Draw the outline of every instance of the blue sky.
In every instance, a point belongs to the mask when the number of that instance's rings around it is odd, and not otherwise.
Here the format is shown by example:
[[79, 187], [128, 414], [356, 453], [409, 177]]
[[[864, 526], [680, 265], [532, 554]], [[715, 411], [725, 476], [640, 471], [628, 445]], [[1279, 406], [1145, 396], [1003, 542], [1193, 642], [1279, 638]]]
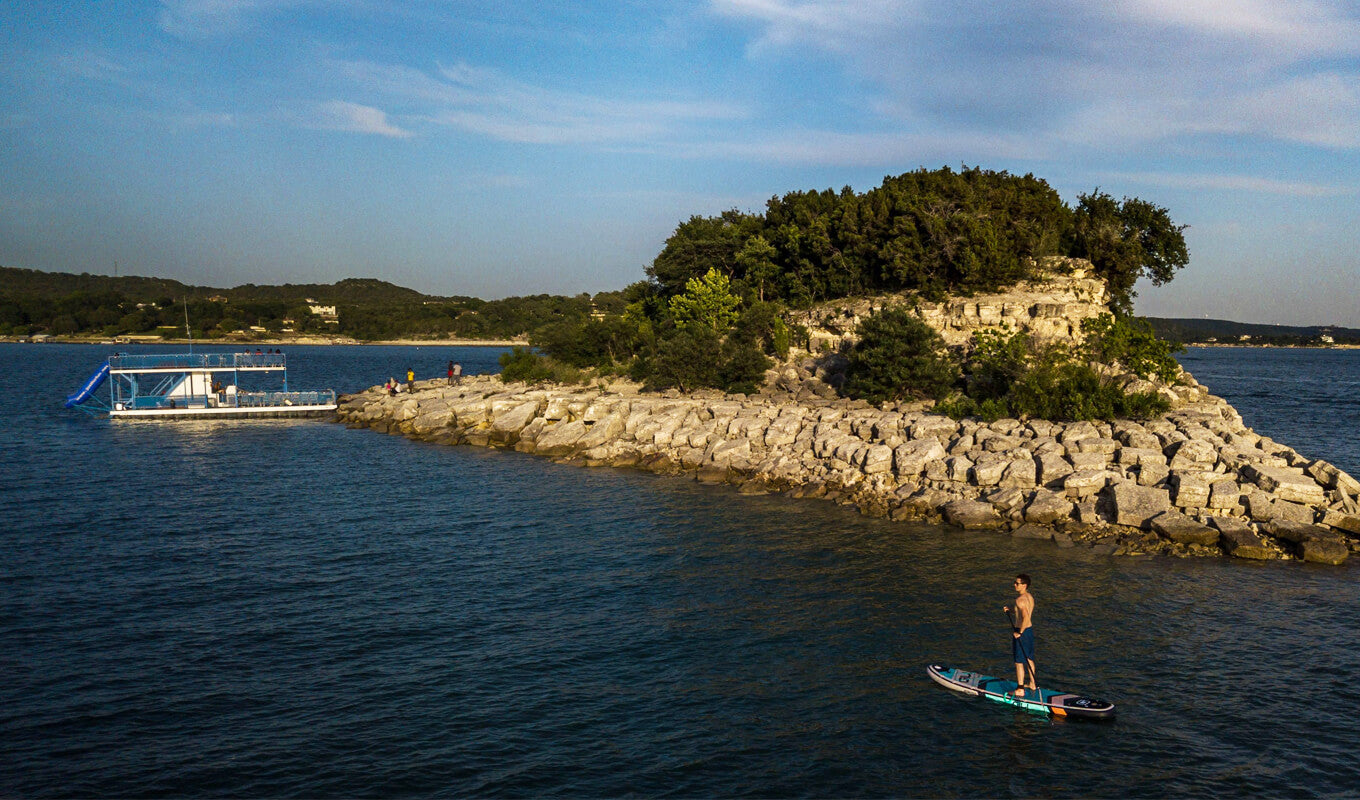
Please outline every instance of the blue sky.
[[1191, 263], [1168, 287], [1140, 286], [1139, 313], [1273, 322], [1360, 325], [1360, 7], [1351, 0], [1018, 0], [603, 2], [524, 3], [421, 0], [173, 0], [142, 2], [0, 0], [0, 265], [56, 271], [153, 275], [199, 284], [331, 282], [346, 277], [377, 277], [426, 292], [482, 296], [614, 290], [637, 280], [680, 220], [733, 208], [759, 212], [768, 197], [792, 190], [876, 186], [884, 176], [922, 167], [973, 165], [1043, 177], [1069, 202], [1092, 188], [1157, 202], [1188, 228]]

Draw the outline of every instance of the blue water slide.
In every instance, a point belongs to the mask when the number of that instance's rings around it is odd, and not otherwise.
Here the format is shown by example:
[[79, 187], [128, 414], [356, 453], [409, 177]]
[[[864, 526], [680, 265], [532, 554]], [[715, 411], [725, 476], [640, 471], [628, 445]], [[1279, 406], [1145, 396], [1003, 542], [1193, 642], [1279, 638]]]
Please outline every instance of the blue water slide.
[[64, 403], [66, 408], [72, 408], [88, 400], [107, 378], [110, 372], [110, 365], [106, 360], [91, 376], [79, 391], [69, 396]]

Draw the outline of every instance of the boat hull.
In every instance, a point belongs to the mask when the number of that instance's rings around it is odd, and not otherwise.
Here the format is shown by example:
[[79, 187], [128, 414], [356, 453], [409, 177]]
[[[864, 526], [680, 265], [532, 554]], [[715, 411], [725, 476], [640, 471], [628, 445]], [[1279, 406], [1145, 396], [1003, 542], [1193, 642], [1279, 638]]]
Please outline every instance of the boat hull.
[[192, 419], [314, 417], [333, 414], [338, 406], [332, 404], [307, 406], [273, 406], [227, 407], [160, 408], [112, 410], [108, 413], [111, 419]]

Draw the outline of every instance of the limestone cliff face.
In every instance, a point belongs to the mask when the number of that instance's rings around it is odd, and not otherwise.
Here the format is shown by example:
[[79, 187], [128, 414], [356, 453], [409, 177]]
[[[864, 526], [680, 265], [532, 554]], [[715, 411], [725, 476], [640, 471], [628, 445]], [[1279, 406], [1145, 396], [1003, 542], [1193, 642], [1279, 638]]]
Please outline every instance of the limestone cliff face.
[[809, 350], [813, 353], [846, 351], [857, 339], [854, 331], [863, 319], [884, 308], [899, 307], [910, 309], [939, 333], [949, 347], [966, 347], [977, 330], [992, 328], [1024, 331], [1039, 340], [1064, 340], [1076, 343], [1082, 341], [1081, 322], [1109, 311], [1109, 296], [1104, 281], [1092, 273], [1090, 263], [1082, 259], [1052, 258], [1044, 260], [1040, 277], [1019, 283], [1002, 293], [951, 298], [939, 303], [922, 300], [912, 292], [864, 299], [844, 299], [825, 303], [792, 315], [791, 321], [809, 328]]

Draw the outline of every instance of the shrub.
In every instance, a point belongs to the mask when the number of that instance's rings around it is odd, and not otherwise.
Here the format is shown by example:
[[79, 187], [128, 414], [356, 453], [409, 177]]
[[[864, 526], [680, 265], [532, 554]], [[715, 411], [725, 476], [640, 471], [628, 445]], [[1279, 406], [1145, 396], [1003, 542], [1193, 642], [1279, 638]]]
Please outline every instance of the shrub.
[[754, 339], [738, 336], [734, 334], [724, 342], [721, 349], [722, 361], [718, 375], [719, 383], [726, 391], [752, 394], [756, 392], [772, 362], [762, 351]]
[[535, 353], [528, 348], [514, 347], [511, 352], [502, 354], [498, 360], [502, 368], [500, 377], [503, 382], [515, 382], [538, 383], [548, 381], [567, 384], [577, 384], [587, 382], [589, 375], [581, 370]]
[[1086, 349], [1092, 359], [1104, 363], [1121, 365], [1126, 369], [1145, 378], [1156, 377], [1167, 383], [1173, 382], [1179, 373], [1179, 366], [1171, 354], [1182, 351], [1183, 347], [1157, 339], [1149, 322], [1143, 319], [1125, 315], [1114, 316], [1108, 313], [1082, 321], [1082, 330], [1087, 336]]
[[1003, 398], [1009, 391], [1013, 383], [1027, 372], [1031, 363], [1031, 343], [1028, 335], [1020, 331], [1010, 332], [980, 330], [973, 335], [973, 346], [965, 366], [967, 393], [969, 397], [980, 400]]
[[1165, 412], [1170, 404], [1156, 393], [1127, 394], [1115, 384], [1105, 380], [1088, 365], [1072, 363], [1033, 369], [1013, 385], [1007, 402], [1014, 415], [1054, 420], [1079, 420], [1127, 418], [1145, 418]]
[[646, 386], [650, 389], [678, 388], [683, 392], [706, 386], [711, 387], [719, 385], [719, 367], [721, 356], [721, 341], [716, 331], [705, 325], [693, 325], [677, 330], [667, 338], [658, 341], [656, 355], [647, 362]]
[[876, 402], [913, 397], [943, 398], [958, 378], [958, 372], [945, 353], [944, 344], [938, 333], [923, 322], [902, 309], [886, 309], [864, 320], [859, 327], [860, 340], [851, 351], [843, 392], [849, 396]]

